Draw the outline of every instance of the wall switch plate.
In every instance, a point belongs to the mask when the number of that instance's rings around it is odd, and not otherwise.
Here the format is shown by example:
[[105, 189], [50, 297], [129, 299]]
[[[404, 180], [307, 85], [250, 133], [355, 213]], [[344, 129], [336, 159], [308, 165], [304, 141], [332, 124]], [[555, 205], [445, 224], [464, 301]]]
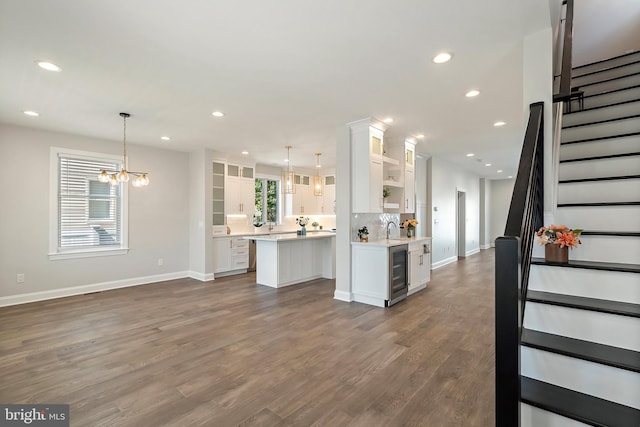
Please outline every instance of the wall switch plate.
[[163, 262], [163, 258], [159, 258], [157, 262], [158, 267], [159, 266], [163, 266], [164, 260]]
[[25, 275], [22, 273], [18, 274], [16, 279], [17, 283], [24, 283], [25, 281]]

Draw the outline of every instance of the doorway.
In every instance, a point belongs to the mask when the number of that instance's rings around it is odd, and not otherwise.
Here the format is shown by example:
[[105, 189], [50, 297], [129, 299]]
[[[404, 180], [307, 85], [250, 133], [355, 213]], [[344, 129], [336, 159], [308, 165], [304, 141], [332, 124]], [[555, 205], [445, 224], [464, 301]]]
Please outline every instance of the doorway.
[[457, 235], [456, 240], [456, 250], [458, 259], [464, 259], [466, 256], [466, 192], [461, 189], [457, 189], [456, 210]]

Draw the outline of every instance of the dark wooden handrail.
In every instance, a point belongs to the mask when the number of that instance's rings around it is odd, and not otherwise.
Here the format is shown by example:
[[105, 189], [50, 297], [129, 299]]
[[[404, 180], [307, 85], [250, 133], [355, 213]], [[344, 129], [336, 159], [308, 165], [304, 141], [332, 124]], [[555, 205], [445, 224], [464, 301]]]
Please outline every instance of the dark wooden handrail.
[[566, 6], [566, 11], [564, 23], [564, 34], [562, 46], [562, 55], [560, 79], [559, 91], [553, 95], [553, 102], [568, 101], [570, 100], [572, 92], [571, 84], [572, 72], [572, 52], [573, 30], [574, 0], [565, 0]]
[[495, 242], [495, 334], [496, 368], [495, 378], [496, 396], [496, 427], [509, 427], [520, 426], [520, 339], [521, 335], [531, 259], [531, 254], [535, 232], [543, 224], [543, 160], [544, 104], [539, 102], [530, 105], [530, 113], [505, 230], [505, 236], [497, 238]]

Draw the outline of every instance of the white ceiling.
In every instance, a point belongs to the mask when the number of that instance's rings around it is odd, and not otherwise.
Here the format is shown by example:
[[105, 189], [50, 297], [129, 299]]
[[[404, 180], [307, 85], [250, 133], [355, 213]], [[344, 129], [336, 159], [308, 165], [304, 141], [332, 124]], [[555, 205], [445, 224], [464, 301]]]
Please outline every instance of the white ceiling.
[[[525, 31], [540, 25], [524, 10], [527, 0], [455, 1], [417, 0], [327, 0], [320, 2], [305, 0], [238, 0], [234, 1], [102, 0], [0, 0], [0, 122], [102, 138], [120, 143], [122, 136], [121, 110], [131, 114], [127, 134], [129, 142], [185, 151], [206, 147], [239, 156], [244, 148], [257, 163], [284, 166], [285, 145], [292, 145], [291, 157], [293, 166], [313, 166], [316, 152], [323, 152], [322, 163], [329, 166], [335, 162], [335, 131], [343, 124], [369, 116], [396, 119], [386, 136], [392, 143], [422, 132], [427, 137], [419, 143], [418, 151], [456, 162], [483, 176], [496, 178], [514, 174], [523, 134], [522, 75], [522, 40]], [[34, 64], [36, 60], [50, 60], [63, 68], [61, 73], [44, 72]], [[454, 58], [448, 64], [436, 65], [430, 59], [442, 49], [453, 52]], [[463, 95], [472, 87], [481, 90], [481, 96], [470, 100]], [[35, 110], [41, 114], [37, 119], [22, 115], [23, 110]], [[219, 109], [227, 115], [219, 120], [210, 114]], [[484, 163], [463, 156], [473, 151]], [[500, 119], [508, 124], [498, 129], [491, 124]], [[161, 135], [170, 135], [171, 141], [160, 141]]]

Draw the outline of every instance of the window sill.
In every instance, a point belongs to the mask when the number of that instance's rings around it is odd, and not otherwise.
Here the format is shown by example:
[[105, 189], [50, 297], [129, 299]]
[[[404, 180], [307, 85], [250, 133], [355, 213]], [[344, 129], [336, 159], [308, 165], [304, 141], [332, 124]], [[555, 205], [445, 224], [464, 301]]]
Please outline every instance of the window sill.
[[119, 248], [103, 249], [104, 248], [96, 249], [70, 250], [62, 252], [50, 253], [48, 254], [49, 260], [53, 260], [76, 259], [80, 258], [101, 257], [105, 256], [126, 255], [128, 252], [129, 248], [117, 247]]

